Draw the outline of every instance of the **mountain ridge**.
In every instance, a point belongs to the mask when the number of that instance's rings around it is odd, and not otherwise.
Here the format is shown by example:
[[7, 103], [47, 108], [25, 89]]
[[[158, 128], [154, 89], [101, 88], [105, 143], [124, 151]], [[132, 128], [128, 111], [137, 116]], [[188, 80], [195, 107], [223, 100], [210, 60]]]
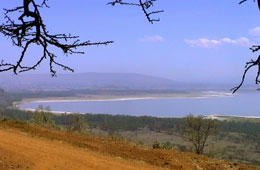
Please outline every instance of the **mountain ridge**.
[[8, 90], [17, 89], [75, 89], [98, 88], [121, 88], [144, 89], [173, 89], [177, 86], [181, 84], [181, 83], [165, 78], [158, 77], [133, 73], [98, 73], [90, 72], [88, 73], [66, 74], [60, 74], [56, 77], [52, 77], [48, 74], [27, 74], [14, 76], [6, 75], [0, 75], [0, 87]]

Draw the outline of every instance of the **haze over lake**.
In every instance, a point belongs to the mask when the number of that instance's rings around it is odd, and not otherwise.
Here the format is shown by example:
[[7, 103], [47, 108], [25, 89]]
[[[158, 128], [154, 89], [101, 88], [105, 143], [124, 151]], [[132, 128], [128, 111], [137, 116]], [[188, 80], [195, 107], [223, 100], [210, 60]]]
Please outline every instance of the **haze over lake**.
[[50, 106], [53, 111], [73, 112], [102, 114], [125, 115], [142, 116], [144, 115], [162, 117], [182, 117], [189, 114], [198, 115], [203, 114], [201, 115], [216, 114], [221, 115], [244, 116], [251, 116], [260, 117], [260, 107], [257, 103], [260, 99], [260, 94], [256, 91], [251, 92], [245, 92], [230, 96], [217, 97], [197, 98], [184, 98], [162, 99], [141, 99], [119, 100], [90, 101], [77, 101], [55, 102], [31, 102], [22, 104], [18, 107], [25, 108], [31, 108], [35, 109], [41, 104], [45, 106]]

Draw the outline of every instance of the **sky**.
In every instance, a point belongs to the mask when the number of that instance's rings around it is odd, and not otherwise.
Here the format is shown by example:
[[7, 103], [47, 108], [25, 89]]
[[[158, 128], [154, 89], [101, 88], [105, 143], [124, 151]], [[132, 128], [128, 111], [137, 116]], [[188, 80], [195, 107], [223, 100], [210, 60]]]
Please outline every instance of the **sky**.
[[[220, 0], [216, 1], [202, 0], [158, 0], [154, 5], [153, 10], [164, 10], [165, 12], [153, 16], [162, 20], [151, 25], [146, 19], [142, 11], [139, 7], [129, 6], [113, 6], [106, 5], [109, 0], [78, 0], [74, 1], [64, 0], [49, 0], [48, 4], [51, 8], [44, 8], [40, 11], [50, 33], [69, 33], [80, 36], [81, 40], [101, 41], [114, 40], [113, 44], [106, 46], [92, 46], [79, 49], [85, 51], [85, 55], [78, 55], [66, 56], [55, 49], [52, 51], [60, 55], [57, 60], [75, 69], [76, 73], [90, 72], [115, 73], [137, 73], [168, 78], [177, 81], [190, 82], [239, 83], [246, 61], [256, 57], [249, 49], [250, 45], [260, 43], [260, 12], [255, 2], [249, 1], [241, 5], [238, 4], [240, 0]], [[20, 51], [17, 47], [13, 47], [10, 40], [0, 34], [0, 43], [1, 53], [0, 58], [8, 62], [15, 62]], [[41, 57], [41, 50], [36, 46], [29, 50], [25, 63], [32, 64], [36, 61], [37, 57]], [[0, 9], [7, 8], [14, 8], [17, 4], [17, 0], [1, 2]], [[49, 73], [47, 60], [34, 73]], [[0, 16], [0, 23], [5, 22], [2, 13]], [[57, 67], [58, 73], [66, 73]], [[252, 78], [255, 72], [248, 76]], [[127, 2], [135, 2], [136, 0], [130, 0]]]

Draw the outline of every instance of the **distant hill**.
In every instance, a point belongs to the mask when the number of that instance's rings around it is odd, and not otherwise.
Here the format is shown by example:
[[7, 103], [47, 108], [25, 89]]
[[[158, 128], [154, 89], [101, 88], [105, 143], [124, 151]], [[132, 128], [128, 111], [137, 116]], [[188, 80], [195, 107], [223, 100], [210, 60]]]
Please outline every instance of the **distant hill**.
[[30, 74], [25, 75], [19, 74], [21, 75], [10, 75], [0, 74], [0, 87], [9, 90], [29, 89], [34, 90], [32, 89], [39, 90], [53, 90], [76, 89], [99, 88], [108, 88], [115, 89], [119, 88], [142, 89], [174, 89], [181, 84], [172, 80], [163, 78], [143, 75], [138, 74], [126, 73], [82, 73], [80, 74], [60, 74], [56, 77], [52, 77], [48, 74], [38, 74], [28, 75]]

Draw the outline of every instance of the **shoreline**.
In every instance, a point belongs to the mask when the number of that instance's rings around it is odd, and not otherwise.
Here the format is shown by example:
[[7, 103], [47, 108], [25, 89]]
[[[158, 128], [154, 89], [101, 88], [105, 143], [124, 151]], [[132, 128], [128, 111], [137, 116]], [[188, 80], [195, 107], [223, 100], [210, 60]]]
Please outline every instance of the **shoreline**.
[[205, 117], [211, 119], [224, 120], [233, 119], [231, 118], [236, 118], [251, 119], [260, 119], [260, 116], [247, 116], [233, 115], [223, 115], [212, 114], [208, 115], [202, 115]]
[[[180, 94], [176, 93], [172, 94], [155, 94], [149, 95], [145, 94], [141, 95], [92, 95], [83, 95], [76, 97], [60, 97], [38, 98], [31, 98], [23, 99], [22, 101], [16, 102], [13, 103], [13, 107], [18, 109], [21, 110], [30, 111], [34, 111], [37, 109], [31, 108], [22, 108], [19, 106], [25, 103], [46, 103], [57, 102], [61, 103], [76, 102], [91, 102], [120, 101], [142, 100], [143, 100], [170, 99], [183, 99], [192, 98], [201, 99], [205, 98], [226, 97], [233, 97], [232, 93], [219, 92], [211, 91], [203, 91], [205, 92], [195, 93], [186, 93]], [[74, 112], [58, 111], [50, 111], [55, 114], [60, 114], [67, 113], [69, 114]], [[82, 112], [78, 112], [76, 113], [84, 114], [86, 114]]]
[[[12, 105], [16, 108], [20, 110], [29, 111], [34, 111], [37, 109], [31, 108], [23, 108], [19, 107], [21, 104], [26, 103], [40, 103], [59, 102], [63, 103], [70, 102], [85, 102], [92, 101], [96, 102], [109, 101], [120, 101], [141, 100], [145, 100], [166, 99], [178, 99], [193, 98], [200, 99], [205, 98], [226, 97], [233, 97], [232, 93], [227, 93], [210, 91], [206, 91], [206, 92], [197, 93], [179, 94], [168, 94], [146, 95], [95, 95], [89, 96], [69, 97], [61, 98], [63, 97], [41, 98], [34, 98], [24, 99], [20, 102], [16, 102]], [[207, 118], [222, 120], [226, 120], [230, 118], [237, 118], [256, 119], [260, 119], [260, 116], [250, 116], [230, 115], [211, 114], [207, 115], [201, 115]], [[74, 113], [74, 112], [64, 111], [51, 111], [51, 113], [56, 114], [70, 114]], [[86, 114], [86, 112], [76, 112], [77, 113], [82, 114]], [[114, 114], [109, 114], [112, 115]]]
[[79, 102], [96, 101], [100, 102], [105, 101], [118, 101], [139, 100], [146, 100], [167, 99], [174, 99], [195, 98], [200, 99], [204, 98], [225, 97], [233, 97], [232, 93], [214, 92], [209, 91], [211, 92], [194, 93], [180, 94], [164, 94], [146, 95], [148, 94], [140, 95], [93, 95], [73, 97], [59, 97], [39, 98], [33, 98], [23, 99], [23, 100], [19, 102], [15, 102], [14, 105], [19, 105], [25, 103], [38, 103], [59, 102]]
[[[71, 112], [59, 111], [54, 111], [50, 110], [52, 111], [47, 111], [57, 115], [62, 114], [72, 114], [75, 112]], [[38, 109], [28, 108], [16, 108], [19, 110], [26, 111], [34, 112]], [[78, 112], [78, 114], [85, 114], [87, 113], [82, 113]]]
[[[226, 115], [210, 114], [208, 115], [201, 115], [204, 117], [208, 119], [214, 119], [222, 121], [236, 118], [247, 119], [260, 119], [260, 116], [249, 116], [233, 115]], [[52, 113], [57, 115], [62, 114], [75, 114], [73, 113], [78, 114], [99, 114], [97, 113], [91, 113], [75, 112], [58, 111], [49, 111]], [[19, 110], [28, 111], [34, 112], [37, 109], [29, 108], [18, 108]], [[183, 118], [186, 116], [182, 117], [160, 117], [152, 116], [150, 117], [163, 118]], [[128, 115], [124, 115], [127, 116], [140, 117], [142, 116]], [[101, 114], [110, 115], [116, 116], [118, 115], [108, 114], [103, 113]], [[144, 114], [143, 116], [145, 116]]]

